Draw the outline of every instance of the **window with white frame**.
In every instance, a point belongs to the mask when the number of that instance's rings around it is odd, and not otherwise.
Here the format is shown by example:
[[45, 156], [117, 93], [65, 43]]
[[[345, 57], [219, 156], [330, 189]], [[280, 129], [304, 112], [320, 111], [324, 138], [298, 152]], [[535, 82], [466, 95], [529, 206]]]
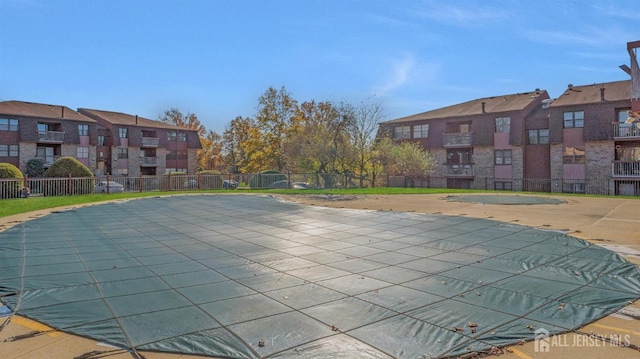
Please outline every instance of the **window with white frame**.
[[128, 148], [118, 148], [117, 151], [117, 158], [120, 159], [127, 159], [128, 157]]
[[629, 111], [632, 109], [620, 109], [622, 110], [617, 110], [617, 118], [619, 123], [625, 123], [629, 119], [630, 115]]
[[580, 128], [584, 127], [584, 111], [575, 111], [571, 112], [564, 112], [563, 115], [563, 120], [564, 128]]
[[127, 176], [128, 174], [128, 169], [126, 168], [119, 168], [117, 169], [116, 170], [116, 175]]
[[18, 157], [19, 155], [19, 146], [17, 145], [0, 145], [0, 157]]
[[495, 164], [498, 165], [508, 165], [512, 164], [512, 150], [495, 150], [494, 152]]
[[563, 152], [563, 164], [585, 164], [585, 152], [584, 148], [572, 147], [564, 147]]
[[509, 133], [510, 131], [510, 117], [498, 117], [500, 118], [495, 118], [495, 132], [498, 133]]
[[89, 156], [89, 149], [88, 147], [84, 147], [81, 146], [77, 147], [77, 158], [88, 158]]
[[119, 128], [119, 138], [126, 138], [128, 137], [128, 133], [127, 128]]
[[528, 136], [529, 144], [548, 144], [549, 142], [549, 130], [547, 129], [531, 129], [533, 130], [528, 130]]
[[409, 139], [410, 137], [410, 126], [396, 126], [394, 129], [394, 138], [397, 139]]
[[79, 136], [88, 136], [89, 133], [88, 132], [89, 126], [85, 124], [79, 124], [78, 126]]
[[99, 135], [98, 138], [98, 146], [105, 146], [106, 137], [103, 135]]
[[18, 131], [18, 120], [16, 119], [0, 118], [0, 131]]
[[420, 125], [414, 125], [413, 128], [413, 138], [426, 138], [428, 137], [429, 129], [429, 124], [424, 124]]
[[187, 142], [187, 134], [184, 132], [178, 132], [177, 135], [177, 140], [180, 142]]

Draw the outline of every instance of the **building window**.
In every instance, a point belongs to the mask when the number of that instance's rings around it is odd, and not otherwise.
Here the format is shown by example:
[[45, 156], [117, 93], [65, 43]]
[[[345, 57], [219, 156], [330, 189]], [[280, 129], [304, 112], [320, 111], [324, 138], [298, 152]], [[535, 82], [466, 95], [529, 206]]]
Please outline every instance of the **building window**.
[[580, 128], [584, 127], [584, 111], [575, 111], [573, 112], [564, 112], [563, 114], [564, 128]]
[[586, 187], [584, 182], [578, 181], [568, 182], [564, 181], [566, 182], [563, 182], [563, 192], [566, 193], [585, 193], [585, 189]]
[[585, 150], [581, 148], [573, 147], [564, 147], [563, 152], [563, 164], [585, 164]]
[[0, 131], [18, 131], [18, 120], [14, 119], [0, 118]]
[[128, 133], [127, 128], [119, 128], [119, 138], [127, 138], [128, 136], [127, 131]]
[[494, 187], [495, 185], [495, 190], [499, 190], [512, 191], [513, 189], [512, 182], [510, 181], [496, 181]]
[[99, 135], [98, 138], [98, 146], [105, 146], [105, 141], [106, 139], [104, 135]]
[[77, 158], [88, 158], [89, 156], [89, 148], [87, 147], [77, 147]]
[[394, 128], [394, 138], [397, 139], [409, 139], [410, 137], [410, 126], [398, 126]]
[[176, 172], [188, 173], [186, 168], [166, 168], [165, 171], [166, 174]]
[[[625, 123], [631, 117], [630, 112], [629, 114], [630, 109], [625, 109], [621, 110], [618, 110], [617, 113], [617, 118], [619, 123]], [[631, 122], [635, 120], [635, 119], [632, 118], [632, 119], [628, 121]]]
[[510, 117], [502, 117], [500, 118], [495, 118], [495, 132], [498, 133], [509, 133], [510, 131]]
[[80, 137], [81, 136], [88, 136], [88, 132], [89, 126], [85, 124], [80, 124], [79, 126], [78, 124], [78, 129]]
[[510, 165], [512, 162], [512, 150], [496, 150], [494, 151], [495, 163], [497, 165]]
[[429, 128], [429, 124], [424, 124], [422, 125], [414, 125], [413, 128], [413, 137], [416, 138], [427, 138], [428, 136]]
[[19, 146], [17, 145], [0, 145], [0, 157], [18, 157], [19, 155]]
[[118, 154], [117, 152], [118, 157], [116, 158], [121, 159], [127, 159], [128, 157], [128, 148], [118, 148]]
[[549, 142], [549, 130], [547, 129], [535, 129], [531, 130], [528, 130], [528, 134], [529, 144], [548, 144]]
[[125, 176], [129, 175], [128, 174], [128, 169], [126, 168], [120, 168], [116, 169], [116, 175]]

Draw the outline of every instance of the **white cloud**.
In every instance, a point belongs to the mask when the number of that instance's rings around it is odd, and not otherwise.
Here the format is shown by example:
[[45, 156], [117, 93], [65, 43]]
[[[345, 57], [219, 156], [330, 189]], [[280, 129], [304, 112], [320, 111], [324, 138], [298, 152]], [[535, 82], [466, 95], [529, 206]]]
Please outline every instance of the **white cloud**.
[[415, 12], [418, 16], [425, 18], [452, 25], [465, 27], [482, 25], [483, 24], [494, 24], [497, 20], [509, 17], [509, 12], [500, 7], [492, 7], [484, 5], [479, 6], [474, 4], [455, 5], [449, 2], [444, 3], [440, 3], [436, 1], [428, 1], [425, 5], [425, 7], [420, 9]]
[[631, 34], [617, 26], [587, 26], [582, 29], [571, 28], [566, 30], [551, 30], [547, 31], [541, 30], [530, 30], [525, 32], [525, 36], [531, 40], [536, 42], [557, 45], [575, 45], [598, 46], [604, 45], [619, 44], [622, 39], [629, 39], [634, 37]]
[[416, 85], [423, 86], [427, 83], [433, 82], [438, 73], [439, 65], [432, 63], [421, 63], [416, 60], [414, 54], [408, 53], [397, 59], [392, 60], [389, 66], [389, 70], [384, 72], [388, 74], [382, 84], [374, 86], [371, 91], [376, 96], [386, 96], [403, 88]]

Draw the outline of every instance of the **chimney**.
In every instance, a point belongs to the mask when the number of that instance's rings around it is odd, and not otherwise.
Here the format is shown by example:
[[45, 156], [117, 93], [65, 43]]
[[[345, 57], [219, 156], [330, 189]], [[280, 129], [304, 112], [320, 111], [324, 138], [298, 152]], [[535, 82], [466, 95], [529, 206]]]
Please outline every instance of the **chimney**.
[[135, 123], [137, 126], [138, 122], [138, 115], [135, 115]]
[[482, 107], [482, 113], [486, 113], [485, 107], [486, 103], [487, 102], [483, 102], [481, 103]]
[[61, 118], [64, 118], [64, 106], [61, 106]]
[[602, 87], [600, 89], [600, 99], [602, 102], [606, 101], [605, 96], [605, 89], [606, 88]]

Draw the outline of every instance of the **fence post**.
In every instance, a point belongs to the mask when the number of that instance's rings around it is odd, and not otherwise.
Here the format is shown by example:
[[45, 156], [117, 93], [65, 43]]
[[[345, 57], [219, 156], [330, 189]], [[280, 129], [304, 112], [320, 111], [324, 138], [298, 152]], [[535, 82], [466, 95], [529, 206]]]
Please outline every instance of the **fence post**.
[[107, 182], [106, 183], [106, 192], [108, 195], [110, 190], [109, 187], [110, 179], [110, 175], [107, 175], [106, 178]]
[[71, 173], [69, 173], [68, 176], [67, 194], [67, 195], [71, 195], [73, 194], [72, 190]]
[[143, 192], [142, 189], [142, 174], [140, 173], [139, 172], [138, 181], [139, 192]]

